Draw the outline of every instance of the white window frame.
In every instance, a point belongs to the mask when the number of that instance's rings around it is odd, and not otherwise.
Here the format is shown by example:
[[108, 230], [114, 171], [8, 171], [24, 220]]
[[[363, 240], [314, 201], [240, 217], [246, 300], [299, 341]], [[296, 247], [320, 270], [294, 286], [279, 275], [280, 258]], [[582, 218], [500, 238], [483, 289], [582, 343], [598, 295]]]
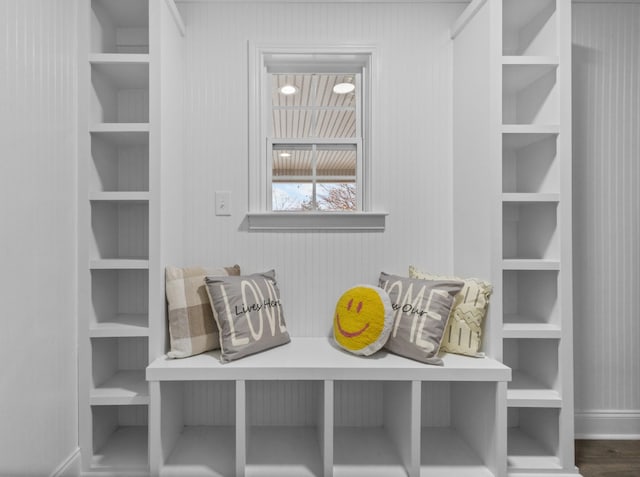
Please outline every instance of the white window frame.
[[[386, 213], [372, 211], [372, 158], [371, 137], [373, 116], [371, 99], [373, 95], [375, 66], [375, 46], [290, 46], [249, 44], [249, 209], [247, 220], [249, 230], [347, 230], [384, 231]], [[305, 66], [309, 72], [353, 73], [357, 70], [362, 82], [360, 113], [361, 129], [357, 147], [358, 155], [357, 179], [358, 210], [341, 212], [317, 211], [296, 212], [271, 210], [272, 180], [271, 160], [267, 158], [270, 151], [271, 86], [270, 75], [277, 71], [288, 72]], [[322, 143], [322, 139], [311, 138], [292, 140], [296, 143]], [[282, 144], [290, 141], [286, 139], [276, 139], [274, 143]], [[344, 143], [354, 142], [348, 139]], [[332, 144], [340, 143], [332, 140]]]

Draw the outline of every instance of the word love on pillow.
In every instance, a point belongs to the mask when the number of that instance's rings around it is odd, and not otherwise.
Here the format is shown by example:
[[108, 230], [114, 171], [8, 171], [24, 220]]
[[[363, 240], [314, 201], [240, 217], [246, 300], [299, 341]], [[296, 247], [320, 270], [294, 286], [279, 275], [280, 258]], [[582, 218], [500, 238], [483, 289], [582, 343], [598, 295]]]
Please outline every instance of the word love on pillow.
[[221, 356], [221, 362], [225, 363], [287, 343], [290, 339], [285, 323], [279, 292], [275, 278], [275, 271], [272, 270], [264, 273], [242, 276], [207, 276], [205, 280], [215, 320], [219, 329]]

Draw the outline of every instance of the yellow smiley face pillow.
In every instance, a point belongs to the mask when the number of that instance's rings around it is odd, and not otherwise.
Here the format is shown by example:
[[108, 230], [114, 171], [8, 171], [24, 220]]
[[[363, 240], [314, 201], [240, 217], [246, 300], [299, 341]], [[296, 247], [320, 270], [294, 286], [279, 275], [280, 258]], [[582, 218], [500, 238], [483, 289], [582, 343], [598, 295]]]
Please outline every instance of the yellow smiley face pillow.
[[383, 347], [389, 338], [393, 323], [393, 312], [389, 296], [382, 288], [366, 285], [359, 285], [348, 290], [340, 297], [337, 303], [334, 315], [333, 324], [334, 338], [337, 345], [349, 352], [359, 355], [368, 356], [376, 352]]

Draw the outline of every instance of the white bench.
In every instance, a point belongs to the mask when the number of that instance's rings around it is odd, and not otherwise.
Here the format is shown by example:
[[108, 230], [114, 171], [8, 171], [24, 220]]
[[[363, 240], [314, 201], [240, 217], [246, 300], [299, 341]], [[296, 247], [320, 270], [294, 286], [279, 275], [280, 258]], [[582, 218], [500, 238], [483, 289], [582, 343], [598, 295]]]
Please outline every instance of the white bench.
[[[150, 422], [160, 423], [160, 429], [150, 429], [150, 457], [152, 474], [166, 476], [316, 476], [391, 477], [398, 476], [477, 477], [501, 475], [506, 457], [497, 424], [497, 413], [503, 413], [507, 383], [511, 378], [511, 369], [490, 358], [473, 358], [452, 354], [443, 355], [444, 367], [427, 365], [382, 351], [368, 358], [352, 355], [334, 347], [327, 338], [293, 338], [289, 344], [226, 364], [219, 363], [219, 352], [215, 351], [183, 359], [158, 358], [147, 367], [146, 376], [153, 396]], [[218, 398], [228, 402], [215, 412], [202, 412], [194, 423], [193, 407], [215, 408], [216, 404], [206, 401]], [[286, 417], [289, 411], [276, 404], [274, 396], [290, 405], [292, 415], [303, 416], [292, 423]], [[364, 421], [354, 424], [348, 414], [355, 411]]]

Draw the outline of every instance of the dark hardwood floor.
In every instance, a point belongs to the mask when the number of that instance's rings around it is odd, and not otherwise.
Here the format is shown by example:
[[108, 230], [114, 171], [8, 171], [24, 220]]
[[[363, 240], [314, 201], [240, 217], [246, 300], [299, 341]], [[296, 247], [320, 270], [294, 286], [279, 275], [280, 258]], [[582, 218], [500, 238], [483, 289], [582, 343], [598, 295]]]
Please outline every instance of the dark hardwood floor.
[[576, 464], [579, 468], [580, 472], [583, 477], [640, 477], [640, 440], [627, 441], [603, 440], [576, 440], [575, 444], [576, 456]]

